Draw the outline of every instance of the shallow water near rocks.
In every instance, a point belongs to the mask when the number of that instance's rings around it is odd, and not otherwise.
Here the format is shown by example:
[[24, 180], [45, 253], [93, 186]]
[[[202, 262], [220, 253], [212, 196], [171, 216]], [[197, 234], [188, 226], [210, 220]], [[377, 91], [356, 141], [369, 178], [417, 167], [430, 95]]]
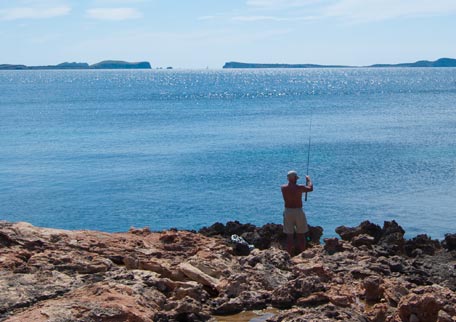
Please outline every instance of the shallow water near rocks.
[[264, 310], [244, 311], [240, 313], [234, 315], [224, 316], [214, 316], [216, 322], [263, 322], [272, 317], [276, 315], [279, 311], [273, 308], [269, 308]]

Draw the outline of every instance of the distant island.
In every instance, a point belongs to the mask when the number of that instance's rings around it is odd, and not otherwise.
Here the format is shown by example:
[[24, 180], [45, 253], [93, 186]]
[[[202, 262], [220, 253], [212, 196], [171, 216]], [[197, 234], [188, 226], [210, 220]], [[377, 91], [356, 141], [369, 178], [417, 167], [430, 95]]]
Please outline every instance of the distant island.
[[386, 64], [376, 64], [368, 66], [355, 66], [333, 65], [302, 64], [270, 64], [252, 63], [232, 62], [228, 62], [222, 67], [225, 69], [255, 68], [358, 68], [362, 67], [366, 68], [387, 67], [456, 67], [456, 59], [448, 58], [441, 58], [435, 61], [431, 61], [423, 60], [412, 63]]
[[92, 65], [85, 63], [67, 62], [56, 65], [38, 66], [15, 65], [11, 64], [0, 64], [0, 70], [71, 70], [78, 69], [76, 70], [99, 69], [151, 69], [151, 66], [149, 62], [130, 62], [110, 60], [106, 60]]
[[224, 69], [237, 68], [348, 68], [352, 66], [334, 65], [328, 65], [306, 64], [264, 64], [252, 63], [232, 62], [227, 62], [223, 67]]

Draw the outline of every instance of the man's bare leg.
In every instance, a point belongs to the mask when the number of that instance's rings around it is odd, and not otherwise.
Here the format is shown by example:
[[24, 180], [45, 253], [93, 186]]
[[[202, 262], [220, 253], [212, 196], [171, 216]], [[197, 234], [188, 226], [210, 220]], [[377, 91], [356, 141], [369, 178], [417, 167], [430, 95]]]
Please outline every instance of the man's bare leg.
[[297, 236], [298, 247], [299, 253], [303, 252], [306, 248], [306, 241], [305, 234], [296, 234]]
[[286, 234], [287, 238], [286, 247], [287, 252], [292, 256], [293, 249], [294, 243], [294, 234]]

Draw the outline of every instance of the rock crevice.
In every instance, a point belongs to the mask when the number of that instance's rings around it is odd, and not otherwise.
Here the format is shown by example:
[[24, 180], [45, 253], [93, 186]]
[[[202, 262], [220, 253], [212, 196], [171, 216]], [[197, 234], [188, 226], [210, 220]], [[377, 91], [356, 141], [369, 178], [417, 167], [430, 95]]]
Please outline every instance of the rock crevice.
[[[336, 230], [342, 238], [325, 239], [325, 245], [321, 245], [322, 227], [311, 227], [310, 248], [293, 258], [283, 250], [284, 237], [281, 225], [269, 224], [261, 227], [235, 222], [214, 225], [197, 232], [172, 230], [152, 233], [149, 229], [133, 229], [124, 233], [106, 233], [94, 231], [70, 231], [35, 227], [29, 224], [0, 222], [0, 321], [11, 321], [216, 321], [214, 315], [228, 315], [247, 310], [263, 309], [272, 306], [279, 310], [268, 321], [382, 321], [389, 322], [416, 321], [429, 322], [456, 321], [456, 287], [454, 235], [448, 234], [443, 242], [421, 235], [409, 240], [404, 240], [404, 230], [394, 221], [384, 223], [383, 227], [365, 221], [357, 227], [340, 227]], [[230, 241], [231, 234], [237, 234], [256, 247], [241, 256]]]

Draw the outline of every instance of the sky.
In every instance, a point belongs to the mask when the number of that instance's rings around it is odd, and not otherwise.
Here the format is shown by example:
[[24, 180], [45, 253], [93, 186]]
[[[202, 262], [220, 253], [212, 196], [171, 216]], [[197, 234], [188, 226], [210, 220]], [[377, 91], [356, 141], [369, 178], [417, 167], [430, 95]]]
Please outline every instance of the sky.
[[109, 59], [132, 61], [149, 61], [153, 67], [198, 68], [221, 68], [226, 61], [268, 63], [299, 63], [332, 64], [363, 66], [378, 63], [412, 62], [423, 59], [434, 60], [443, 57], [456, 58], [456, 0], [0, 0], [0, 63], [35, 65], [57, 64], [65, 61], [94, 63]]

